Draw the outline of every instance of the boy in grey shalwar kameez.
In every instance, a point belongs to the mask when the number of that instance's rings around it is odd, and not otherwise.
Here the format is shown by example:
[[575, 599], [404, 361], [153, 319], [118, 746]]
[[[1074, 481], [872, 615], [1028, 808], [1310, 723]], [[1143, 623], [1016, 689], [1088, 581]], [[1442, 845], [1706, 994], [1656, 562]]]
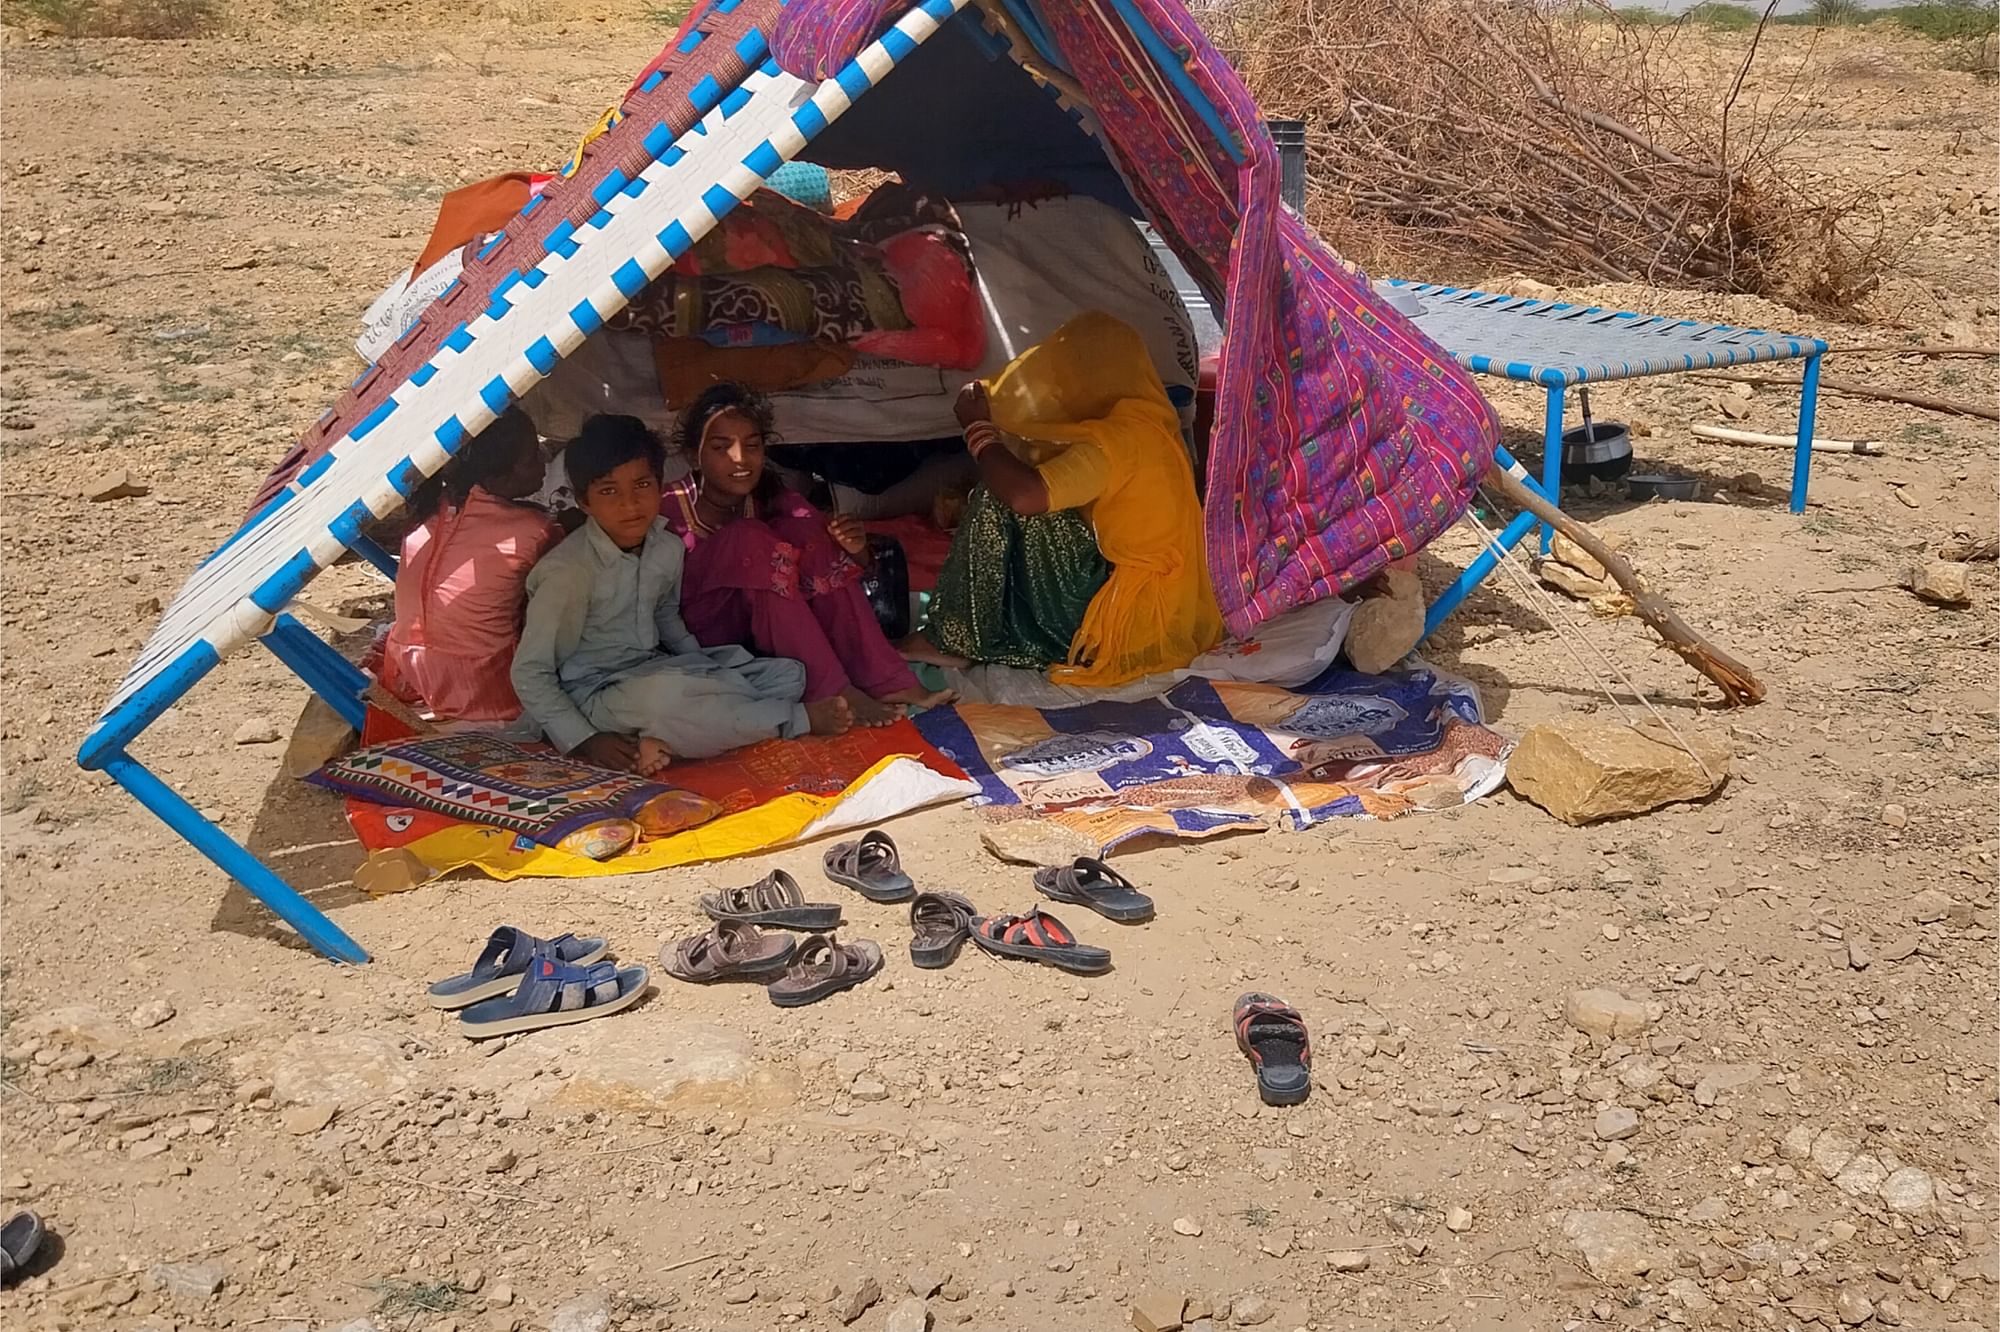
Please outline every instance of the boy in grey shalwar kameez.
[[805, 669], [792, 659], [756, 658], [740, 646], [703, 648], [685, 626], [679, 610], [685, 545], [658, 517], [664, 451], [658, 440], [633, 418], [594, 417], [564, 453], [573, 489], [588, 521], [537, 563], [527, 578], [528, 601], [522, 638], [510, 677], [524, 708], [557, 748], [600, 766], [654, 773], [673, 757], [704, 758], [762, 740], [844, 732], [849, 716], [841, 699], [803, 705]]

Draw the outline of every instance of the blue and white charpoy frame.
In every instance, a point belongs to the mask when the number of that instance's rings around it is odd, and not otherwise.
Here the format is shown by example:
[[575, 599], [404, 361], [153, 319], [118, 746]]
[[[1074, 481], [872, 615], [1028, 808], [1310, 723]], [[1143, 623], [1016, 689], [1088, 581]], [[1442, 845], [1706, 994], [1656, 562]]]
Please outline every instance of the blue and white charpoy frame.
[[[676, 138], [663, 122], [642, 140], [652, 162], [635, 177], [614, 171], [595, 193], [600, 210], [580, 227], [558, 227], [542, 260], [499, 286], [484, 312], [456, 328], [434, 356], [198, 567], [179, 593], [79, 751], [79, 765], [105, 772], [329, 957], [359, 964], [369, 956], [348, 935], [127, 751], [131, 743], [233, 650], [260, 640], [354, 725], [361, 723], [367, 677], [284, 611], [307, 583], [350, 549], [382, 565], [389, 560], [363, 536], [365, 526], [398, 510], [413, 491], [758, 187], [954, 16], [967, 0], [922, 0], [832, 77], [814, 86], [782, 72], [769, 58], [764, 35], [753, 31], [737, 48], [755, 67], [739, 86], [717, 96], [695, 128]], [[549, 205], [547, 192], [529, 208]]]
[[[1820, 368], [1829, 343], [1815, 338], [1431, 284], [1392, 279], [1389, 284], [1417, 295], [1425, 307], [1412, 321], [1470, 371], [1538, 385], [1546, 391], [1542, 492], [1559, 506], [1566, 390], [1607, 381], [1803, 358], [1804, 363], [1789, 502], [1791, 512], [1803, 512], [1807, 500]], [[1434, 616], [1440, 621], [1464, 596], [1455, 584], [1453, 597]], [[1544, 527], [1542, 542], [1546, 552], [1551, 533]]]

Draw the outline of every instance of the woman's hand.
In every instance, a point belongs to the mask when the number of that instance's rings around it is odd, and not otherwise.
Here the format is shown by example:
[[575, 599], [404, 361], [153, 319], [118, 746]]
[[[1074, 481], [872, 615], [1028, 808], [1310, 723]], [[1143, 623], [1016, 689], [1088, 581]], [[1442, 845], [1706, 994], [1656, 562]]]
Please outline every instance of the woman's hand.
[[992, 420], [990, 402], [984, 382], [974, 380], [962, 388], [954, 402], [954, 415], [962, 430], [976, 422]]
[[860, 519], [851, 515], [836, 515], [828, 520], [826, 529], [831, 539], [847, 554], [865, 567], [870, 562], [871, 556], [865, 526]]

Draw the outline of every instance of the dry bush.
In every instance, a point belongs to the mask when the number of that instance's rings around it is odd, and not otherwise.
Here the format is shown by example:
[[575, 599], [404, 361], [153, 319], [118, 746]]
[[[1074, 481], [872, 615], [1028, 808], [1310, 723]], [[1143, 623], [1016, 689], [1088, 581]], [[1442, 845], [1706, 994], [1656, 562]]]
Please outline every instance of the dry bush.
[[10, 21], [24, 22], [71, 39], [90, 37], [126, 37], [150, 40], [182, 39], [207, 35], [220, 28], [223, 17], [223, 0], [7, 0], [7, 16]]
[[1873, 289], [1887, 249], [1877, 200], [1864, 191], [1835, 195], [1813, 180], [1792, 152], [1808, 125], [1810, 90], [1799, 73], [1766, 89], [1750, 78], [1761, 30], [1732, 45], [1725, 66], [1700, 67], [1718, 48], [1684, 26], [1625, 24], [1609, 17], [1479, 0], [1210, 0], [1200, 19], [1245, 76], [1265, 113], [1308, 122], [1309, 218], [1336, 248], [1374, 271], [1397, 272], [1427, 265], [1481, 271], [1510, 268], [1549, 277], [1652, 282], [1766, 296], [1805, 308], [1846, 312]]

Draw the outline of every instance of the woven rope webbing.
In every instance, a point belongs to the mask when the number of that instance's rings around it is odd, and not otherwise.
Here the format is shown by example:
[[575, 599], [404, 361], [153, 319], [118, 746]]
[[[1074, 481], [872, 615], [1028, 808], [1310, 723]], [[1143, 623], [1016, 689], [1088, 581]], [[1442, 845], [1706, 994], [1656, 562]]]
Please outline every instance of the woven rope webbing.
[[648, 91], [632, 90], [623, 105], [624, 120], [586, 147], [575, 175], [549, 186], [543, 205], [512, 220], [497, 243], [467, 263], [457, 284], [432, 304], [383, 357], [357, 380], [269, 474], [250, 507], [252, 513], [282, 492], [297, 474], [345, 436], [433, 357], [456, 326], [485, 308], [496, 286], [510, 275], [533, 268], [547, 253], [551, 234], [563, 223], [578, 227], [600, 208], [592, 193], [614, 170], [632, 178], [653, 161], [643, 139], [649, 127], [664, 122], [678, 139], [703, 117], [691, 95], [705, 78], [726, 89], [735, 87], [752, 68], [739, 52], [739, 41], [755, 28], [768, 32], [781, 6], [774, 0], [743, 0], [727, 13], [709, 12], [693, 27], [706, 35], [690, 52], [670, 48], [655, 67], [667, 76]]

